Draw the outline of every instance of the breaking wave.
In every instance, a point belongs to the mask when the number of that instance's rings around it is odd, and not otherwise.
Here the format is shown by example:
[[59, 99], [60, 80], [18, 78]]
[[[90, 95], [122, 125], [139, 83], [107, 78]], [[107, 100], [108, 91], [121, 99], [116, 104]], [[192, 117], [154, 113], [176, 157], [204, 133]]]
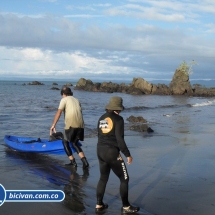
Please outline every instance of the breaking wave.
[[151, 107], [144, 106], [140, 106], [126, 107], [126, 110], [136, 110], [151, 109], [162, 109], [175, 108], [184, 107], [188, 106], [186, 107], [190, 107], [193, 106], [189, 104], [181, 105], [177, 105], [173, 104], [175, 105], [162, 105]]
[[215, 100], [214, 100], [209, 101], [211, 100], [205, 102], [193, 104], [192, 107], [196, 107], [209, 106], [213, 105], [215, 102]]

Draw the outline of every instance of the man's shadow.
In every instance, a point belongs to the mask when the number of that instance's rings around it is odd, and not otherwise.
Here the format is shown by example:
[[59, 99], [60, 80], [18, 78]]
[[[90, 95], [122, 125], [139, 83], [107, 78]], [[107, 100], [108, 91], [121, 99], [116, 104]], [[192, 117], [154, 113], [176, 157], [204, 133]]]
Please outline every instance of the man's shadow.
[[77, 172], [77, 168], [73, 168], [71, 167], [67, 168], [58, 160], [50, 156], [41, 154], [32, 153], [28, 153], [18, 152], [10, 149], [6, 149], [5, 151], [8, 158], [17, 165], [25, 165], [31, 173], [44, 179], [55, 185], [62, 187], [65, 194], [65, 198], [63, 201], [64, 205], [69, 208], [73, 211], [79, 213], [85, 211], [84, 198], [86, 195], [83, 188], [86, 182], [89, 175], [89, 169], [83, 169], [83, 174], [79, 175]]

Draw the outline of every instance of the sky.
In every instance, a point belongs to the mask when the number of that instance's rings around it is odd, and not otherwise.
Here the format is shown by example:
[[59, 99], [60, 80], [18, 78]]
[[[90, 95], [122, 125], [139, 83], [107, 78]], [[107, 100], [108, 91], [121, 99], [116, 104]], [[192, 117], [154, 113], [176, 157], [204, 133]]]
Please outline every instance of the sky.
[[77, 1], [65, 0], [0, 0], [0, 80], [7, 79], [18, 79], [27, 78], [36, 80], [47, 79], [63, 79], [67, 80], [83, 78], [93, 80], [129, 80], [140, 77], [148, 81], [155, 80], [171, 80], [176, 70], [184, 61], [193, 69], [189, 79], [195, 80], [200, 79], [215, 79], [215, 0], [182, 0], [178, 1], [172, 0], [100, 0], [81, 0]]

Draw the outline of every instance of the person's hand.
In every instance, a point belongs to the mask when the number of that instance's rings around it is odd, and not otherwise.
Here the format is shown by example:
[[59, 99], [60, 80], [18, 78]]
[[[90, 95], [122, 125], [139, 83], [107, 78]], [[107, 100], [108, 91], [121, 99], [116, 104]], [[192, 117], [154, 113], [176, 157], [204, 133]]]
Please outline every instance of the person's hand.
[[128, 157], [127, 158], [127, 163], [128, 165], [132, 163], [133, 158], [130, 156]]
[[52, 125], [50, 129], [50, 137], [54, 131], [55, 134], [56, 132], [56, 130], [55, 125]]

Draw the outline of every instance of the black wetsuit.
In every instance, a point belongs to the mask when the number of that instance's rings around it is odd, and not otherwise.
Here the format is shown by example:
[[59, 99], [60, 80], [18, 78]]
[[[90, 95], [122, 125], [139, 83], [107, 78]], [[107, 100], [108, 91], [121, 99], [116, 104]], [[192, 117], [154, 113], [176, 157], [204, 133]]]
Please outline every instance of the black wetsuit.
[[98, 122], [98, 135], [97, 154], [99, 162], [100, 168], [100, 178], [97, 187], [97, 204], [102, 206], [103, 202], [103, 198], [106, 186], [109, 176], [111, 169], [120, 180], [120, 193], [122, 201], [123, 207], [128, 207], [130, 204], [128, 200], [128, 188], [129, 176], [126, 167], [125, 163], [120, 155], [120, 150], [126, 157], [130, 157], [130, 153], [124, 140], [124, 121], [122, 117], [117, 114], [113, 112], [107, 112], [101, 116]]

